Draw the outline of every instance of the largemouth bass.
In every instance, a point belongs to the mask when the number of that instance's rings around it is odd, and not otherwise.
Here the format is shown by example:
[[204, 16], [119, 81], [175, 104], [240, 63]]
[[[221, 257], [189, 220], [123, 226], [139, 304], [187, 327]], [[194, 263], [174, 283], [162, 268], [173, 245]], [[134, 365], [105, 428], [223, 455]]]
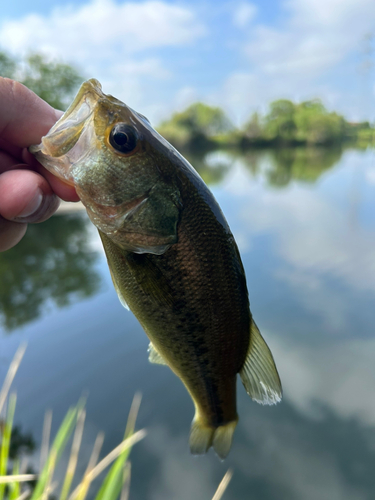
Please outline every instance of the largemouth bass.
[[147, 119], [112, 96], [104, 94], [98, 81], [91, 79], [83, 84], [71, 106], [38, 145], [30, 148], [40, 163], [61, 179], [74, 186], [91, 220], [99, 230], [114, 285], [122, 304], [132, 310], [150, 339], [149, 358], [151, 362], [167, 365], [183, 382], [194, 403], [195, 411], [190, 437], [190, 449], [193, 454], [203, 454], [212, 446], [221, 459], [228, 454], [238, 419], [236, 407], [236, 378], [239, 373], [249, 395], [260, 404], [275, 404], [281, 400], [281, 384], [272, 355], [253, 320], [250, 310], [245, 274], [234, 238], [214, 197], [196, 171], [171, 145], [154, 130]]

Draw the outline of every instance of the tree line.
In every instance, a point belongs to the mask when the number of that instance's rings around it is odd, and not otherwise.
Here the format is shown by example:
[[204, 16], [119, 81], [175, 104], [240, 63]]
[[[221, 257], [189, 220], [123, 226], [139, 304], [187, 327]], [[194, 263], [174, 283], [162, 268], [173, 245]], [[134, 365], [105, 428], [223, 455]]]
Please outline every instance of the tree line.
[[271, 103], [267, 112], [264, 116], [256, 111], [240, 129], [234, 126], [221, 108], [208, 106], [202, 103], [194, 103], [182, 112], [176, 113], [168, 120], [163, 122], [157, 129], [168, 140], [177, 147], [184, 148], [206, 145], [222, 145], [246, 147], [257, 147], [304, 146], [313, 145], [330, 146], [348, 142], [367, 145], [373, 140], [375, 129], [371, 127], [370, 122], [353, 123], [348, 121], [338, 113], [328, 111], [321, 101], [317, 99], [296, 103], [286, 99], [280, 99]]
[[[156, 129], [176, 147], [182, 149], [197, 149], [206, 147], [227, 146], [247, 148], [248, 147], [268, 147], [318, 145], [326, 146], [352, 142], [359, 146], [366, 146], [372, 144], [375, 130], [369, 122], [355, 123], [349, 122], [340, 114], [328, 111], [319, 99], [295, 103], [286, 99], [280, 99], [271, 103], [266, 114], [254, 113], [242, 127], [236, 128], [222, 109], [198, 102], [193, 104], [183, 111], [174, 113], [170, 119], [161, 123]], [[78, 69], [70, 65], [49, 60], [39, 54], [32, 54], [21, 60], [15, 59], [4, 52], [0, 52], [0, 76], [8, 77], [19, 81], [28, 87], [54, 107], [63, 110], [67, 108], [79, 86], [85, 79]]]

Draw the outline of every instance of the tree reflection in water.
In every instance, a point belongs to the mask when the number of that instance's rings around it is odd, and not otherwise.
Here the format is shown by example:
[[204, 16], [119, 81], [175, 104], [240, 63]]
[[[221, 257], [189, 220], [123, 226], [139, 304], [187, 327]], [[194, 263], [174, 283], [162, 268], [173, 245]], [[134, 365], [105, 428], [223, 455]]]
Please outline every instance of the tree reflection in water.
[[40, 316], [48, 302], [52, 301], [59, 307], [67, 306], [74, 301], [91, 296], [98, 290], [100, 283], [100, 277], [93, 267], [98, 255], [90, 247], [87, 223], [82, 213], [62, 216], [56, 216], [41, 224], [30, 224], [23, 240], [15, 247], [0, 254], [0, 274], [1, 278], [0, 297], [0, 321], [2, 326], [6, 331], [10, 331]]
[[300, 147], [298, 148], [284, 148], [272, 150], [273, 162], [273, 168], [268, 173], [269, 184], [275, 186], [286, 186], [293, 179], [306, 182], [314, 182], [320, 177], [322, 173], [331, 168], [339, 161], [342, 155], [342, 147]]
[[265, 159], [269, 162], [265, 178], [270, 186], [285, 187], [293, 180], [314, 183], [325, 172], [339, 162], [343, 152], [342, 147], [315, 147], [289, 147], [268, 149], [250, 148], [243, 150], [232, 148], [233, 149], [212, 150], [196, 148], [182, 153], [198, 172], [208, 185], [219, 184], [229, 171], [236, 160], [244, 163], [253, 176], [259, 175]]
[[210, 186], [220, 183], [230, 168], [230, 163], [222, 161], [220, 161], [220, 156], [218, 160], [214, 162], [208, 161], [212, 155], [220, 150], [215, 150], [204, 148], [195, 148], [194, 150], [184, 151], [182, 153], [183, 155], [200, 175], [206, 184]]
[[[51, 299], [60, 307], [66, 306], [72, 302], [93, 295], [99, 288], [99, 276], [94, 269], [96, 255], [90, 247], [86, 220], [79, 214], [55, 217], [39, 225], [29, 225], [28, 231], [24, 239], [15, 248], [0, 254], [0, 273], [2, 280], [0, 291], [0, 321], [5, 330], [10, 331], [36, 318], [42, 313], [44, 305]], [[235, 161], [243, 161], [254, 177], [259, 175], [265, 158], [268, 164], [265, 178], [271, 186], [285, 187], [293, 180], [304, 182], [314, 182], [327, 170], [333, 167], [340, 159], [343, 151], [339, 148], [312, 147], [306, 148], [286, 148], [262, 150], [257, 149], [239, 150], [215, 150], [197, 147], [183, 153], [209, 186], [220, 182], [230, 170]]]

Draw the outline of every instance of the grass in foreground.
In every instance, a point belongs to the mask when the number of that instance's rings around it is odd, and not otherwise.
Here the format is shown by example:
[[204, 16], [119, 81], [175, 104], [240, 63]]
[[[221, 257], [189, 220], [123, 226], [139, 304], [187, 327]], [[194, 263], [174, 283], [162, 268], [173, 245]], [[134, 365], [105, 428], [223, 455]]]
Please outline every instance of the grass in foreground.
[[[23, 474], [18, 459], [13, 460], [11, 472], [9, 474], [10, 460], [9, 455], [14, 416], [17, 396], [13, 393], [9, 395], [10, 388], [25, 351], [24, 344], [17, 351], [9, 369], [1, 390], [0, 389], [0, 500], [49, 500], [50, 498], [62, 500], [85, 500], [92, 482], [106, 469], [111, 465], [95, 496], [95, 500], [127, 500], [129, 496], [131, 466], [129, 456], [132, 446], [146, 436], [146, 430], [135, 431], [135, 424], [141, 398], [139, 394], [135, 396], [130, 410], [123, 441], [102, 460], [98, 461], [104, 438], [103, 432], [98, 434], [86, 470], [77, 487], [71, 492], [71, 487], [76, 470], [86, 414], [83, 401], [79, 402], [76, 407], [69, 409], [50, 447], [49, 445], [52, 413], [47, 411], [44, 424], [41, 452], [41, 474]], [[54, 474], [62, 454], [72, 434], [73, 436], [70, 454], [64, 478], [61, 485], [54, 479]], [[228, 470], [221, 482], [212, 500], [220, 500], [232, 476], [232, 472]], [[36, 482], [33, 490], [29, 485], [30, 481]], [[60, 491], [59, 497], [55, 494]], [[6, 417], [1, 417], [4, 412]]]

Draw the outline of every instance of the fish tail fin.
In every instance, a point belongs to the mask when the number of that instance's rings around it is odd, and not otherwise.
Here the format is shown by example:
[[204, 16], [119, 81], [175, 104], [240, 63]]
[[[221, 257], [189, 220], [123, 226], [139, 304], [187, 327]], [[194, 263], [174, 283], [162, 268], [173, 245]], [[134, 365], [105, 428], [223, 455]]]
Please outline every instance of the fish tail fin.
[[197, 455], [205, 454], [209, 449], [212, 445], [214, 436], [215, 428], [204, 423], [200, 417], [196, 415], [193, 420], [191, 427], [190, 438], [189, 440], [190, 450], [192, 454]]
[[209, 449], [212, 446], [219, 457], [223, 460], [228, 454], [232, 445], [233, 434], [237, 424], [237, 419], [221, 426], [216, 427], [208, 425], [202, 422], [202, 419], [196, 416], [193, 421], [191, 429], [189, 444], [191, 453], [197, 455], [206, 453]]
[[213, 447], [218, 456], [223, 459], [227, 456], [230, 450], [232, 444], [233, 436], [238, 420], [234, 420], [224, 425], [217, 427], [214, 433], [213, 442]]

